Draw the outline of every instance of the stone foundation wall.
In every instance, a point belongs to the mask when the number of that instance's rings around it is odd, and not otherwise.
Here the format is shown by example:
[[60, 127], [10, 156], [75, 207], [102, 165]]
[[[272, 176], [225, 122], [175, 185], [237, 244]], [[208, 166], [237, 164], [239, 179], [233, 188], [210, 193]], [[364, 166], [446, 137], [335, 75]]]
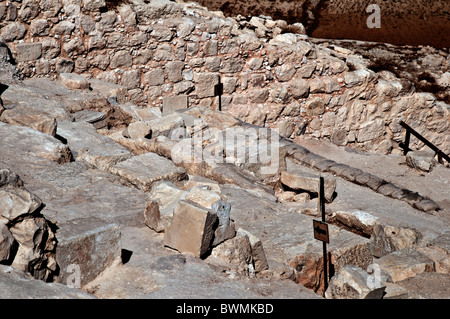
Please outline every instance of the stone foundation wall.
[[[329, 138], [335, 144], [352, 146], [383, 153], [392, 152], [404, 138], [404, 131], [398, 123], [403, 120], [448, 153], [450, 153], [449, 106], [430, 93], [417, 93], [404, 81], [385, 71], [377, 73], [367, 68], [368, 61], [351, 51], [336, 46], [332, 49], [311, 43], [300, 24], [289, 25], [284, 21], [261, 17], [245, 18], [225, 18], [221, 12], [210, 12], [199, 5], [164, 2], [156, 4], [134, 0], [115, 6], [106, 4], [104, 0], [26, 0], [0, 2], [0, 35], [8, 47], [23, 77], [57, 77], [61, 73], [76, 73], [118, 84], [127, 90], [125, 100], [141, 106], [162, 107], [164, 97], [188, 95], [189, 106], [204, 105], [227, 112], [247, 122], [277, 129], [282, 136], [293, 137], [304, 134], [320, 138]], [[214, 88], [220, 81], [224, 86], [219, 100]], [[439, 69], [448, 70], [449, 60], [444, 58]], [[413, 137], [411, 148], [423, 147]]]

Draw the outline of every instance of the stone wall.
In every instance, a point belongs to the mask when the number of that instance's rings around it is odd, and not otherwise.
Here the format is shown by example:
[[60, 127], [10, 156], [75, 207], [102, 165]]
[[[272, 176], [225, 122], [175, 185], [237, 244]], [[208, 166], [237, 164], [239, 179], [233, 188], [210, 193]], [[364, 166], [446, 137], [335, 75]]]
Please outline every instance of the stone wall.
[[[118, 84], [127, 90], [126, 100], [138, 105], [162, 107], [165, 96], [188, 95], [190, 106], [202, 105], [227, 112], [247, 122], [277, 129], [282, 136], [293, 137], [304, 134], [320, 138], [329, 138], [335, 144], [352, 146], [383, 153], [390, 153], [404, 137], [404, 132], [399, 123], [402, 119], [448, 153], [450, 153], [449, 106], [430, 93], [416, 93], [406, 83], [389, 72], [375, 72], [367, 68], [369, 62], [350, 50], [336, 46], [332, 49], [312, 43], [307, 37], [301, 24], [289, 25], [284, 21], [264, 17], [242, 18], [225, 18], [221, 12], [210, 12], [199, 5], [168, 2], [146, 3], [140, 0], [131, 0], [116, 6], [106, 4], [104, 0], [25, 0], [0, 2], [0, 35], [11, 51], [17, 66], [25, 78], [44, 77], [58, 78], [59, 73], [76, 73]], [[223, 83], [223, 91], [220, 97], [216, 96], [215, 84]], [[448, 70], [449, 61], [444, 59], [440, 69]], [[422, 148], [421, 144], [412, 138], [412, 148]]]

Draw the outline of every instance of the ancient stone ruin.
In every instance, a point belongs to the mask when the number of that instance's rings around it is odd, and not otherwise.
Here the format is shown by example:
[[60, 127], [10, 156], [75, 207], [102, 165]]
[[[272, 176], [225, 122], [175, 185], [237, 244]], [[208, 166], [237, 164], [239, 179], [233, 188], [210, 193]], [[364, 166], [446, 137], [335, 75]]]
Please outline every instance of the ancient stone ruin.
[[[344, 42], [310, 38], [301, 23], [292, 24], [266, 16], [228, 17], [192, 2], [155, 1], [55, 0], [0, 1], [0, 298], [241, 298], [448, 298], [443, 287], [450, 282], [449, 163], [413, 135], [405, 151], [405, 122], [445, 154], [450, 154], [449, 51], [428, 47], [404, 48], [386, 45], [367, 49], [373, 56], [398, 58], [414, 51], [415, 61], [430, 73], [420, 87], [407, 74], [380, 67], [378, 59], [358, 53], [364, 44], [353, 48]], [[328, 280], [325, 286], [322, 243], [313, 237], [313, 219], [319, 219], [319, 176], [324, 178], [325, 216], [329, 225]], [[423, 90], [425, 81], [439, 86], [439, 92]]]

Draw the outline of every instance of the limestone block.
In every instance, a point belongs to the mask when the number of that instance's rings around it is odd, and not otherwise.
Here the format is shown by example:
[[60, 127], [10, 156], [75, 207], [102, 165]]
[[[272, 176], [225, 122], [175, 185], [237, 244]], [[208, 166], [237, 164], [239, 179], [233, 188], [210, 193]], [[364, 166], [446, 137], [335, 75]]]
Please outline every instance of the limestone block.
[[324, 113], [325, 109], [325, 105], [323, 99], [319, 97], [315, 97], [311, 99], [310, 99], [305, 103], [306, 113], [309, 116], [316, 116], [321, 115]]
[[19, 40], [23, 38], [27, 30], [23, 23], [17, 22], [7, 23], [2, 29], [0, 33], [0, 34], [3, 38], [5, 42], [11, 42], [15, 40]]
[[209, 209], [213, 209], [213, 204], [222, 200], [223, 200], [223, 197], [218, 192], [207, 189], [207, 187], [197, 186], [195, 186], [186, 193], [185, 198], [187, 200], [193, 201], [201, 206], [205, 207]]
[[84, 122], [78, 122], [62, 121], [58, 123], [57, 134], [67, 140], [67, 143], [74, 155], [76, 160], [83, 160], [89, 164], [101, 169], [106, 169], [111, 165], [129, 158], [131, 154], [128, 150], [116, 143], [108, 137], [98, 133], [92, 124]]
[[1, 121], [12, 125], [16, 125], [25, 126], [46, 134], [53, 136], [55, 136], [56, 132], [57, 124], [56, 119], [41, 111], [37, 109], [29, 108], [15, 107], [15, 108], [6, 110], [1, 114], [0, 119]]
[[434, 154], [429, 152], [423, 151], [409, 151], [406, 156], [406, 164], [411, 167], [419, 170], [427, 172], [431, 171], [435, 164], [434, 158]]
[[215, 92], [214, 86], [215, 87], [219, 82], [219, 75], [214, 73], [195, 73], [194, 75], [194, 79], [196, 83], [196, 91], [198, 95], [199, 98], [213, 97]]
[[309, 82], [306, 80], [299, 78], [293, 80], [289, 82], [289, 87], [294, 98], [304, 98], [308, 96], [310, 88]]
[[51, 136], [27, 127], [12, 125], [10, 125], [0, 122], [0, 136], [3, 136], [0, 140], [0, 147], [5, 154], [12, 152], [17, 153], [17, 150], [21, 150], [29, 156], [33, 155], [34, 156], [51, 160], [60, 163], [64, 163], [68, 162], [72, 159], [72, 155], [68, 146], [63, 144], [58, 140]]
[[237, 230], [236, 236], [241, 236], [246, 235], [249, 239], [251, 250], [252, 260], [253, 258], [254, 269], [256, 273], [265, 270], [269, 268], [265, 252], [261, 240], [252, 234], [248, 231], [241, 228]]
[[325, 293], [325, 297], [328, 299], [382, 299], [386, 286], [382, 285], [375, 287], [370, 287], [369, 280], [369, 274], [361, 268], [351, 265], [347, 265], [339, 270], [337, 274], [330, 280], [329, 286]]
[[179, 181], [187, 178], [187, 173], [183, 168], [175, 166], [173, 162], [155, 153], [150, 152], [145, 154], [134, 156], [128, 159], [110, 167], [108, 171], [121, 177], [138, 188], [144, 191], [149, 191], [154, 182], [164, 179], [171, 181]]
[[63, 85], [69, 89], [76, 90], [89, 89], [90, 85], [86, 78], [83, 76], [73, 73], [60, 73], [59, 75], [60, 81]]
[[172, 138], [172, 134], [177, 135], [184, 132], [184, 122], [183, 118], [178, 113], [174, 112], [160, 118], [156, 118], [148, 122], [151, 129], [152, 133], [151, 137], [154, 138], [162, 135], [167, 137]]
[[[318, 194], [319, 182], [319, 177], [311, 174], [306, 173], [302, 173], [282, 171], [281, 174], [281, 182], [285, 185], [295, 190], [302, 190]], [[324, 197], [327, 202], [331, 202], [336, 188], [336, 179], [328, 178], [324, 180]]]
[[102, 220], [91, 217], [89, 218], [72, 220], [61, 224], [58, 233], [58, 244], [56, 250], [56, 259], [60, 269], [59, 275], [56, 279], [56, 282], [68, 285], [73, 284], [72, 280], [74, 276], [79, 276], [78, 280], [81, 287], [93, 280], [115, 261], [120, 258], [121, 252], [121, 236], [120, 225], [113, 223], [109, 223]]
[[127, 132], [127, 137], [135, 139], [139, 138], [143, 138], [150, 137], [152, 133], [152, 130], [150, 125], [151, 124], [146, 121], [136, 121], [138, 122], [133, 122], [129, 124], [126, 130]]
[[385, 125], [384, 120], [380, 119], [375, 119], [377, 120], [373, 120], [363, 123], [360, 127], [360, 128], [359, 132], [357, 136], [357, 141], [360, 142], [365, 142], [373, 140], [385, 134]]
[[386, 271], [391, 277], [394, 283], [413, 277], [423, 272], [430, 272], [435, 270], [434, 262], [432, 260], [416, 250], [412, 248], [405, 248], [384, 256], [374, 261], [374, 263], [378, 264], [382, 270]]
[[410, 228], [399, 227], [395, 227], [390, 225], [376, 224], [373, 228], [371, 236], [371, 241], [373, 249], [373, 255], [376, 257], [381, 257], [388, 254], [401, 249], [414, 247], [418, 241], [421, 235], [418, 231]]
[[158, 232], [165, 232], [172, 220], [174, 210], [178, 202], [178, 200], [184, 198], [185, 192], [174, 185], [173, 183], [166, 180], [162, 180], [154, 183], [149, 193], [144, 214], [145, 220], [145, 224], [152, 229]]
[[17, 57], [17, 61], [20, 62], [36, 60], [40, 58], [42, 53], [42, 44], [40, 43], [21, 43], [16, 46]]
[[222, 266], [227, 269], [231, 269], [235, 271], [239, 274], [243, 274], [248, 275], [251, 269], [252, 265], [252, 251], [250, 241], [247, 235], [244, 234], [240, 234], [235, 237], [220, 244], [212, 249], [211, 254], [206, 260], [211, 263]]
[[170, 61], [165, 65], [165, 69], [167, 73], [168, 79], [170, 81], [175, 83], [180, 81], [183, 79], [182, 74], [182, 72], [185, 66], [185, 63], [181, 61]]
[[84, 121], [93, 125], [96, 129], [100, 129], [106, 127], [108, 122], [108, 120], [107, 115], [103, 112], [99, 112], [87, 110], [83, 110], [73, 114], [75, 121]]
[[43, 204], [40, 198], [23, 188], [5, 188], [0, 190], [0, 201], [2, 204], [0, 210], [0, 214], [2, 217], [12, 221], [20, 217], [24, 217], [33, 213], [43, 206]]
[[197, 257], [202, 257], [210, 250], [212, 241], [214, 234], [214, 226], [217, 221], [217, 215], [213, 212], [190, 201], [180, 200], [174, 211], [174, 215], [171, 223], [168, 229], [166, 230], [163, 243], [167, 246], [177, 250], [183, 253], [190, 253]]
[[378, 218], [369, 213], [363, 211], [357, 210], [352, 211], [338, 211], [332, 214], [332, 218], [344, 225], [357, 230], [368, 236], [372, 235], [373, 229], [377, 224]]
[[132, 64], [132, 57], [129, 52], [125, 50], [122, 50], [115, 53], [110, 62], [110, 67], [113, 69], [120, 67], [130, 67]]
[[37, 278], [47, 280], [50, 271], [54, 272], [56, 269], [56, 265], [53, 255], [48, 255], [49, 252], [54, 250], [56, 242], [54, 233], [49, 227], [44, 217], [36, 217], [34, 218], [26, 218], [14, 224], [10, 229], [11, 232], [18, 244], [18, 249], [13, 261], [12, 266], [21, 270], [28, 271]]
[[188, 96], [186, 95], [178, 95], [176, 96], [167, 97], [163, 98], [163, 105], [162, 112], [165, 116], [166, 115], [173, 112], [177, 110], [180, 110], [187, 109], [189, 104], [188, 101]]

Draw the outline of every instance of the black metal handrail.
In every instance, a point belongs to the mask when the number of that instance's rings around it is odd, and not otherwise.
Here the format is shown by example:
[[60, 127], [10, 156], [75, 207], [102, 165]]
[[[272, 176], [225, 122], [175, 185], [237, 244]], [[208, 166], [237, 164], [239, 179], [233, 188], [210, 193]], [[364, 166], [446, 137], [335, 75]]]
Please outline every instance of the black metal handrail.
[[450, 163], [450, 157], [432, 143], [425, 138], [419, 133], [404, 122], [400, 120], [400, 125], [406, 129], [405, 141], [399, 145], [403, 148], [404, 154], [405, 156], [411, 148], [409, 148], [410, 138], [411, 133], [427, 146], [433, 150], [437, 156], [438, 157], [438, 161], [439, 163], [443, 163], [442, 159], [444, 158], [446, 161]]

